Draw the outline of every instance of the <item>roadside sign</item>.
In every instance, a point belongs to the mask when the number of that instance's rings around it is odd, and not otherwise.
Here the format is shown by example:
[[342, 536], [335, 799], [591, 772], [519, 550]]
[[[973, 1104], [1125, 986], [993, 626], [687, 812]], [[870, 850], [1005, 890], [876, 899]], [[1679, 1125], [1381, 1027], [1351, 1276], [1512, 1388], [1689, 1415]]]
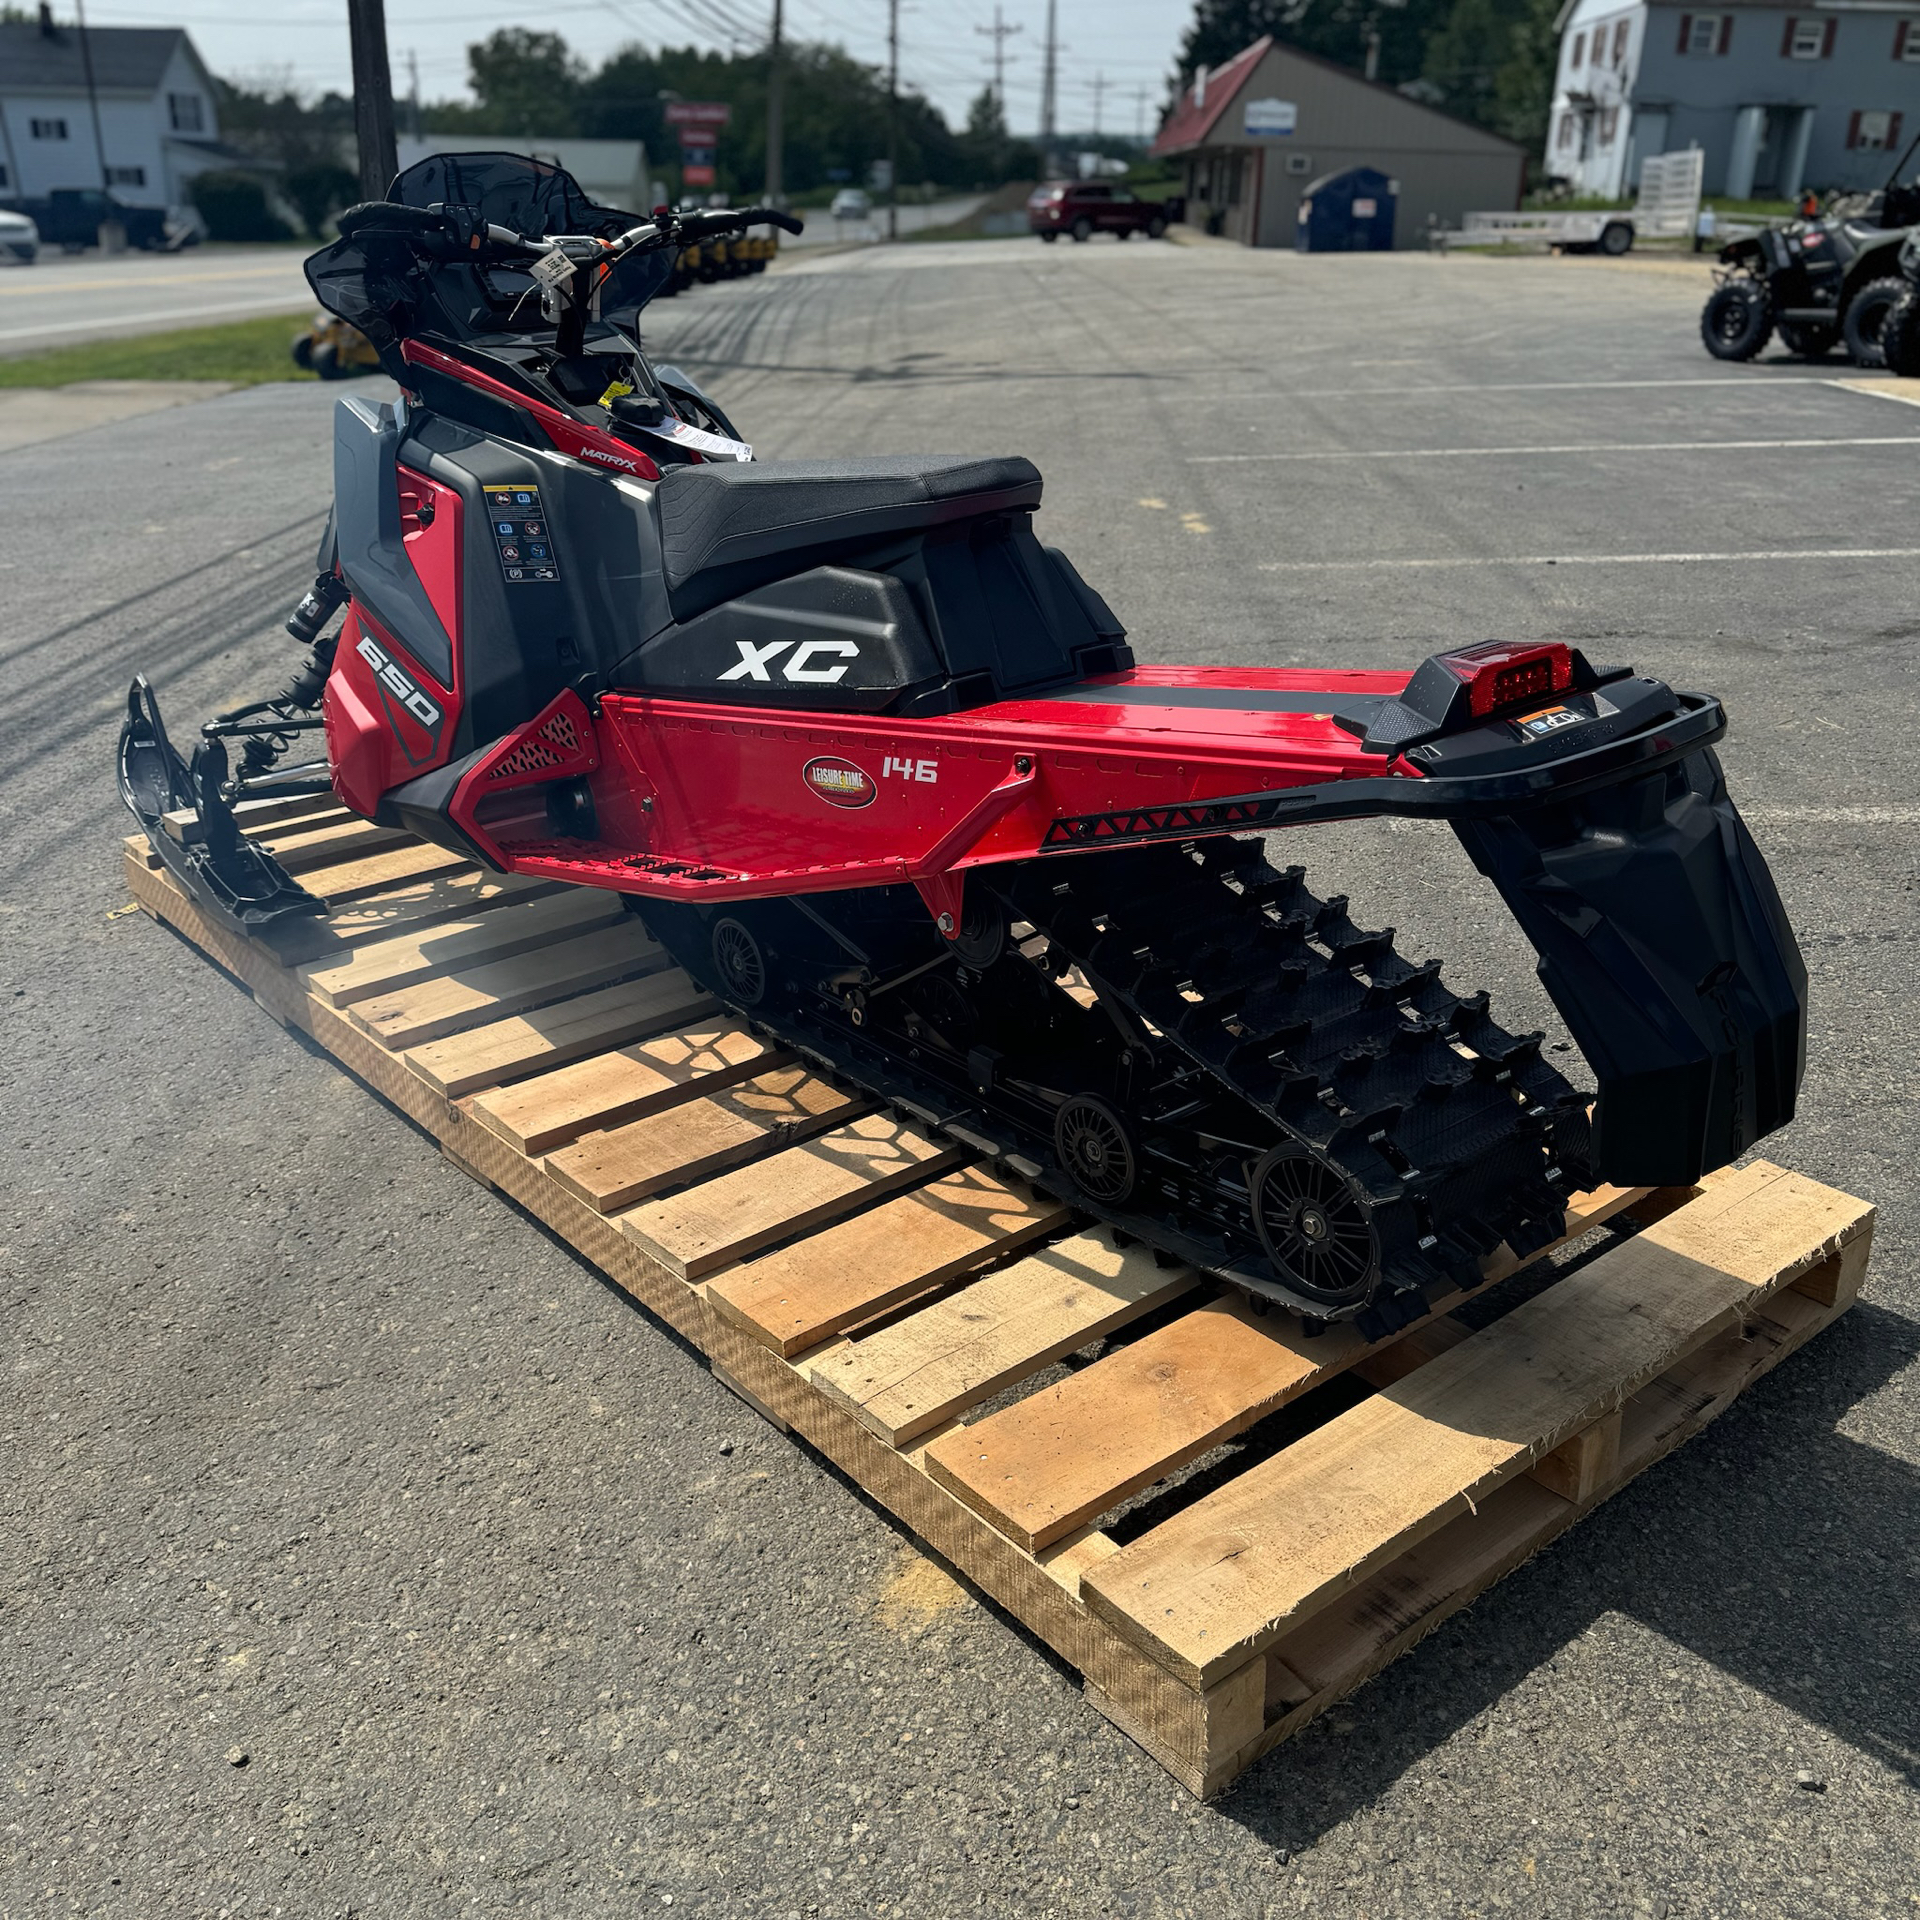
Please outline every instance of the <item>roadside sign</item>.
[[664, 118], [668, 124], [684, 128], [698, 127], [711, 132], [729, 123], [732, 111], [731, 104], [716, 102], [670, 102], [665, 105]]

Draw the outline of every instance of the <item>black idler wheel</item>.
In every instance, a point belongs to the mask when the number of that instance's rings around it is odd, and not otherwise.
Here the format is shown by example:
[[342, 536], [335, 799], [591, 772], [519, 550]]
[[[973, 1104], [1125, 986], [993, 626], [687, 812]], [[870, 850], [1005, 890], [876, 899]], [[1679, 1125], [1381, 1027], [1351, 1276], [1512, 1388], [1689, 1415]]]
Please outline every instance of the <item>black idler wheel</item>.
[[741, 1007], [755, 1007], [766, 997], [769, 976], [765, 956], [757, 937], [744, 923], [730, 916], [716, 921], [711, 931], [710, 942], [715, 971], [723, 991]]
[[1087, 1198], [1098, 1205], [1118, 1207], [1132, 1196], [1137, 1182], [1138, 1162], [1129, 1125], [1115, 1108], [1093, 1095], [1070, 1095], [1057, 1112], [1054, 1131], [1055, 1150], [1060, 1164]]
[[1367, 1205], [1342, 1174], [1302, 1144], [1285, 1141], [1265, 1155], [1253, 1170], [1250, 1188], [1255, 1224], [1262, 1246], [1281, 1280], [1296, 1293], [1334, 1309], [1367, 1298], [1380, 1274], [1380, 1249]]

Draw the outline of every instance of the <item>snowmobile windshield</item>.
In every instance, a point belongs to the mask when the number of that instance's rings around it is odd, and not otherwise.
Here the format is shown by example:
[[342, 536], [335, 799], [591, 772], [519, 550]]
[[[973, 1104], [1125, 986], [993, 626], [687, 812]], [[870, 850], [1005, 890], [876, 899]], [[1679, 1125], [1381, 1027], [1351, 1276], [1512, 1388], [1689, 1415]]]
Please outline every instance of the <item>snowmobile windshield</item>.
[[[361, 226], [307, 259], [306, 276], [321, 304], [360, 330], [385, 357], [404, 338], [428, 334], [461, 342], [488, 336], [550, 332], [532, 276], [521, 263], [477, 258], [434, 221], [404, 222], [398, 218]], [[534, 240], [565, 234], [612, 239], [641, 223], [641, 216], [594, 203], [567, 171], [536, 159], [498, 151], [435, 155], [396, 175], [386, 204], [401, 209], [455, 208], [482, 231], [488, 222]], [[665, 284], [674, 268], [671, 248], [626, 253], [600, 285], [599, 312], [604, 321], [636, 314]]]

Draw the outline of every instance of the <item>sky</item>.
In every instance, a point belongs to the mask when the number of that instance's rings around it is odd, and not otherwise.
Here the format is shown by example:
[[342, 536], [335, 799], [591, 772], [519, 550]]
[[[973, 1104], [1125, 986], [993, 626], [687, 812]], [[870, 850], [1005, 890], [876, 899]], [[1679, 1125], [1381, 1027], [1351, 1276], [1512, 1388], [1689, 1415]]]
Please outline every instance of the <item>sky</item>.
[[[624, 43], [748, 47], [767, 34], [771, 0], [567, 0], [532, 8], [505, 0], [387, 0], [388, 37], [396, 96], [408, 93], [412, 53], [423, 99], [466, 98], [465, 46], [501, 26], [522, 24], [561, 33], [578, 53], [595, 63]], [[303, 92], [351, 91], [345, 0], [277, 0], [265, 10], [236, 0], [168, 5], [166, 0], [87, 0], [89, 25], [183, 25], [212, 69], [231, 80], [288, 84]], [[1057, 0], [1060, 41], [1057, 123], [1066, 131], [1091, 130], [1100, 82], [1100, 129], [1112, 133], [1152, 132], [1193, 0]], [[900, 10], [902, 80], [931, 99], [955, 126], [991, 74], [995, 0], [903, 0]], [[785, 31], [789, 38], [834, 41], [874, 66], [886, 63], [887, 0], [785, 0]], [[1015, 132], [1032, 132], [1038, 123], [1046, 0], [997, 0], [1003, 24], [1021, 29], [1005, 38], [1007, 115]]]

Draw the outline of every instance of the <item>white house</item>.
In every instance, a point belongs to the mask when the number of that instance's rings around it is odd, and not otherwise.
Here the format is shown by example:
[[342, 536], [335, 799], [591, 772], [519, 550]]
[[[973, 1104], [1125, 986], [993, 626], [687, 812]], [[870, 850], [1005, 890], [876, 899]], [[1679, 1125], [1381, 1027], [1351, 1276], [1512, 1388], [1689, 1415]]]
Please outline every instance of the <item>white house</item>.
[[186, 182], [203, 170], [258, 164], [219, 141], [213, 80], [183, 28], [88, 27], [59, 23], [43, 3], [37, 21], [0, 23], [0, 201], [36, 198], [62, 188], [107, 188], [128, 206], [174, 207], [187, 202]]
[[1793, 198], [1803, 187], [1860, 189], [1879, 186], [1920, 121], [1920, 0], [1729, 0], [1713, 11], [1701, 10], [1696, 0], [1567, 0], [1558, 18], [1559, 62], [1546, 153], [1547, 170], [1582, 194], [1616, 198], [1632, 192], [1646, 158], [1696, 145], [1704, 153], [1705, 191], [1730, 198]]

